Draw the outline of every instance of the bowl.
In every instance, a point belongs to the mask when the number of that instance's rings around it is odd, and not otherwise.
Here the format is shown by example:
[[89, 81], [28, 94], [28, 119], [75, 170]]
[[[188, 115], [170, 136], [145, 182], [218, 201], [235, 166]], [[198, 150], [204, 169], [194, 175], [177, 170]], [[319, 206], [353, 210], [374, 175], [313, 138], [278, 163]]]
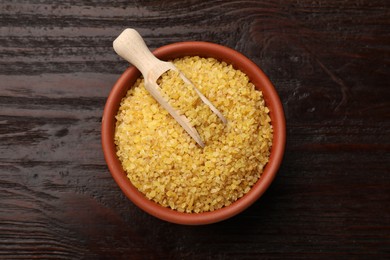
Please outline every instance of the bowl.
[[232, 217], [243, 211], [260, 198], [270, 185], [276, 175], [283, 158], [286, 137], [285, 120], [283, 109], [280, 99], [274, 87], [268, 78], [258, 66], [242, 54], [230, 48], [213, 43], [205, 42], [179, 42], [160, 47], [153, 52], [156, 57], [163, 60], [168, 60], [188, 56], [211, 57], [228, 64], [232, 64], [235, 69], [239, 69], [246, 74], [257, 89], [262, 91], [265, 102], [270, 111], [271, 123], [273, 127], [273, 142], [269, 161], [265, 167], [261, 176], [248, 193], [230, 205], [210, 212], [194, 213], [184, 213], [164, 207], [152, 201], [147, 198], [133, 186], [122, 167], [121, 163], [116, 155], [116, 147], [114, 141], [114, 136], [116, 120], [115, 117], [118, 111], [121, 100], [132, 85], [141, 74], [135, 67], [129, 67], [119, 78], [113, 87], [107, 99], [103, 114], [102, 123], [102, 146], [105, 159], [112, 176], [122, 191], [133, 203], [146, 212], [160, 219], [173, 223], [189, 225], [198, 225], [215, 223]]

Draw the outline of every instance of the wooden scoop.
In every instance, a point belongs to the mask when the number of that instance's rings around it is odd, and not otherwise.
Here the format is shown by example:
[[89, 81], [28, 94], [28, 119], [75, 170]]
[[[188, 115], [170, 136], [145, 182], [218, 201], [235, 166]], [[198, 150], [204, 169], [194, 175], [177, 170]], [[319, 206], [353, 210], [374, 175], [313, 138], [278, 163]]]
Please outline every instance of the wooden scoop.
[[169, 112], [172, 116], [186, 131], [201, 147], [205, 146], [200, 136], [197, 131], [190, 123], [187, 117], [181, 114], [171, 106], [167, 100], [165, 100], [160, 92], [160, 88], [157, 83], [157, 81], [166, 71], [171, 70], [178, 71], [180, 76], [185, 83], [192, 86], [202, 101], [226, 124], [227, 120], [217, 108], [195, 87], [193, 83], [170, 62], [161, 61], [153, 55], [147, 47], [144, 41], [140, 35], [136, 30], [128, 28], [126, 29], [114, 40], [113, 45], [115, 52], [124, 59], [139, 69], [144, 77], [145, 87], [161, 106]]

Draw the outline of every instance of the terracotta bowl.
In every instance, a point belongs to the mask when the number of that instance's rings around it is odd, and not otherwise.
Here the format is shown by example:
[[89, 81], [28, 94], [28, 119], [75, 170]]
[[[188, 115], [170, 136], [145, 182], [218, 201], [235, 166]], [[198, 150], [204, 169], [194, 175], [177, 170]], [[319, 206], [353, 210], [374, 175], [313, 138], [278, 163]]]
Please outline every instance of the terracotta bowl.
[[187, 56], [191, 56], [212, 57], [225, 62], [244, 72], [250, 79], [257, 89], [262, 91], [266, 104], [270, 111], [271, 122], [273, 126], [274, 132], [273, 142], [270, 159], [263, 172], [260, 178], [247, 194], [235, 202], [228, 206], [211, 212], [199, 213], [182, 213], [162, 206], [148, 199], [134, 187], [127, 177], [116, 154], [116, 148], [114, 143], [115, 119], [121, 100], [125, 95], [127, 91], [141, 74], [136, 68], [130, 67], [123, 73], [113, 87], [110, 93], [105, 106], [102, 122], [102, 143], [105, 159], [112, 176], [126, 196], [141, 209], [154, 216], [163, 220], [174, 223], [192, 225], [210, 224], [227, 219], [243, 211], [256, 201], [266, 190], [273, 180], [281, 163], [284, 152], [286, 135], [284, 114], [281, 102], [275, 89], [267, 77], [258, 66], [243, 55], [232, 49], [216, 44], [205, 42], [180, 42], [160, 47], [153, 52], [155, 56], [163, 60], [167, 60]]

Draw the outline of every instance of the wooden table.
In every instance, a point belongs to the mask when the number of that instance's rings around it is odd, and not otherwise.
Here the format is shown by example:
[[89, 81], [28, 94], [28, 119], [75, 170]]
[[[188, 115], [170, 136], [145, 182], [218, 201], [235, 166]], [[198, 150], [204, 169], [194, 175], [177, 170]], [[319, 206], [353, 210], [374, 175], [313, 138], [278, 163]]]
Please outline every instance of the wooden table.
[[[151, 259], [390, 259], [390, 69], [390, 6], [387, 0], [271, 1], [149, 1], [145, 0], [129, 1], [65, 0], [61, 1], [5, 0], [0, 5], [0, 258], [9, 259], [15, 258], [92, 259], [102, 258]], [[264, 196], [246, 211], [231, 219], [215, 224], [203, 226], [183, 226], [164, 222], [141, 211], [125, 197], [112, 178], [104, 161], [100, 139], [101, 117], [106, 99], [112, 86], [128, 65], [112, 51], [112, 41], [126, 26], [138, 29], [152, 49], [172, 42], [194, 40], [215, 42], [238, 50], [258, 64], [273, 82], [283, 102], [287, 123], [287, 143], [285, 157], [276, 179]]]

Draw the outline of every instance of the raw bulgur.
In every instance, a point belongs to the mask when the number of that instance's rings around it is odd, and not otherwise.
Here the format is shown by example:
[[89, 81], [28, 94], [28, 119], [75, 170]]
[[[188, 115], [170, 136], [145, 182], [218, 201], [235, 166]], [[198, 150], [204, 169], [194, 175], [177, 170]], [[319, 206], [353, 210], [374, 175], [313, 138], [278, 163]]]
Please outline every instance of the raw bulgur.
[[182, 128], [149, 94], [144, 87], [144, 80], [140, 77], [122, 100], [116, 119], [115, 142], [117, 146], [117, 154], [132, 184], [148, 198], [162, 205], [181, 212], [196, 213], [215, 210], [229, 205], [247, 193], [259, 178], [269, 158], [273, 135], [271, 121], [261, 91], [257, 91], [244, 73], [223, 62], [210, 58], [201, 58], [196, 56], [177, 59], [173, 62], [227, 118], [228, 124], [224, 125], [178, 76], [176, 72], [170, 71], [162, 76], [159, 82], [162, 92], [172, 105], [186, 115], [198, 131], [206, 145], [203, 150]]

